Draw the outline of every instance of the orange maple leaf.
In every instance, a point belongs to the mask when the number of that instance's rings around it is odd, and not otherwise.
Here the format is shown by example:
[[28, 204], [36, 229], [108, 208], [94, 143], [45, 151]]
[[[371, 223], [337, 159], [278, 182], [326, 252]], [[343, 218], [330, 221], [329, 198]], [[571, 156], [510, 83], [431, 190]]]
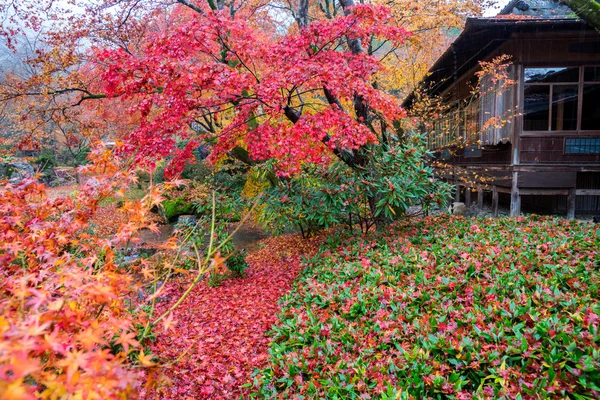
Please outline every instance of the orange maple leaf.
[[150, 367], [155, 365], [155, 363], [151, 361], [152, 357], [152, 355], [151, 354], [147, 355], [142, 351], [140, 351], [138, 358], [139, 363], [143, 366]]

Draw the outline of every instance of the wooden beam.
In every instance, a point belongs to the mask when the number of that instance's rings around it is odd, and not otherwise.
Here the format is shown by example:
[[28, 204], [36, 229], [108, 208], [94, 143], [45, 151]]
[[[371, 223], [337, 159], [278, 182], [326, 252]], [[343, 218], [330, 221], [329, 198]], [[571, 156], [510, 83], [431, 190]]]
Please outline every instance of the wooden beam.
[[569, 189], [567, 197], [567, 218], [569, 219], [573, 219], [575, 218], [576, 200], [576, 190], [574, 189]]
[[511, 217], [519, 216], [520, 212], [521, 200], [520, 193], [518, 185], [518, 172], [513, 172], [511, 193], [510, 214]]
[[465, 202], [464, 202], [466, 207], [469, 208], [471, 205], [471, 189], [468, 187], [466, 187], [465, 190]]
[[482, 187], [478, 187], [477, 194], [479, 195], [477, 196], [478, 206], [479, 210], [483, 211], [484, 206], [483, 203], [483, 197], [484, 199], [483, 193], [483, 189]]
[[[538, 132], [525, 131], [521, 133], [521, 137], [529, 138], [534, 137], [532, 138], [543, 137], [555, 137], [559, 138], [566, 137], [574, 137], [581, 136], [582, 132], [577, 130], [567, 131], [563, 131], [558, 132], [546, 131], [536, 131]], [[591, 137], [596, 137], [600, 136], [599, 131], [595, 130], [593, 131], [584, 131], [584, 135]]]
[[467, 165], [459, 164], [455, 165], [467, 170], [479, 173], [492, 172], [492, 171], [499, 172], [511, 172], [515, 171], [524, 172], [540, 172], [544, 171], [549, 172], [557, 171], [562, 172], [566, 171], [589, 172], [600, 172], [600, 164], [596, 163], [584, 163], [572, 164], [566, 163], [568, 164], [551, 165], [545, 164], [522, 164], [513, 166], [509, 165], [492, 165], [488, 164], [484, 165]]
[[456, 186], [455, 198], [455, 202], [460, 202], [460, 194], [461, 188], [460, 184], [457, 183]]
[[521, 188], [520, 191], [520, 195], [568, 195], [569, 191], [569, 189], [550, 189], [528, 188]]
[[523, 172], [565, 172], [569, 171], [584, 172], [600, 172], [600, 166], [597, 162], [596, 164], [579, 164], [575, 165], [571, 164], [563, 165], [545, 165], [535, 164], [523, 165], [523, 164], [514, 167], [514, 171]]
[[600, 190], [598, 189], [576, 189], [576, 195], [578, 196], [585, 195], [596, 196], [600, 196]]
[[495, 187], [497, 192], [500, 193], [505, 193], [509, 194], [511, 193], [511, 189], [506, 187], [498, 186], [493, 186]]
[[494, 185], [492, 188], [492, 216], [494, 217], [498, 217], [498, 207], [499, 197], [497, 189], [498, 188]]

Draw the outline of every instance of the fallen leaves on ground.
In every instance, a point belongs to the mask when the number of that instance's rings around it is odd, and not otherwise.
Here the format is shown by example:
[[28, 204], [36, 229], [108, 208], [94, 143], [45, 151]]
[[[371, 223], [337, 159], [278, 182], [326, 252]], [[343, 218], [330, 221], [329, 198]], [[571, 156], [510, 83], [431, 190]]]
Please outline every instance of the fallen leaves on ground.
[[109, 237], [117, 233], [120, 227], [128, 223], [127, 216], [125, 212], [117, 207], [114, 203], [106, 206], [99, 207], [98, 209], [91, 219], [91, 222], [95, 225], [94, 228], [95, 234], [100, 237]]
[[388, 227], [365, 238], [332, 239], [309, 261], [290, 294], [284, 299], [279, 321], [273, 328], [269, 363], [255, 377], [258, 398], [429, 399], [518, 399], [559, 398], [588, 399], [600, 397], [600, 273], [600, 227], [562, 219], [530, 216], [506, 219], [475, 219], [443, 216], [412, 220]]
[[[212, 288], [203, 283], [197, 286], [186, 300], [176, 309], [174, 319], [175, 329], [168, 332], [157, 332], [158, 337], [151, 349], [165, 367], [162, 371], [165, 381], [154, 394], [156, 398], [164, 399], [195, 398], [211, 399], [236, 398], [243, 394], [242, 385], [248, 382], [255, 368], [263, 366], [268, 358], [269, 339], [265, 334], [276, 320], [276, 315], [280, 308], [278, 304], [279, 298], [290, 290], [293, 282], [301, 269], [301, 256], [314, 254], [318, 248], [321, 238], [304, 240], [298, 235], [286, 235], [264, 240], [265, 247], [247, 256], [247, 260], [250, 265], [244, 278], [225, 280], [221, 286]], [[168, 285], [164, 293], [171, 300], [158, 305], [157, 316], [165, 310], [176, 300], [187, 286], [185, 279]]]

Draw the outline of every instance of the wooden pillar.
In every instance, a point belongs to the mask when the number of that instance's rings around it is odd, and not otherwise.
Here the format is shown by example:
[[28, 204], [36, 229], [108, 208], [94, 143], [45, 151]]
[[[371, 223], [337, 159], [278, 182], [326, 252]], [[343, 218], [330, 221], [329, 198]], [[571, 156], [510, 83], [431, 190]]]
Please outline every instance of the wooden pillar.
[[478, 209], [482, 211], [484, 207], [483, 203], [484, 193], [483, 195], [483, 190], [481, 186], [479, 186], [478, 189], [478, 194], [477, 198], [478, 204]]
[[576, 189], [572, 188], [568, 190], [567, 201], [567, 218], [569, 219], [573, 219], [575, 218], [576, 200]]
[[469, 187], [465, 187], [465, 205], [468, 209], [471, 205], [471, 188]]
[[492, 187], [492, 216], [494, 217], [498, 217], [498, 208], [499, 198], [497, 188], [494, 184]]
[[461, 188], [459, 184], [456, 184], [455, 201], [456, 202], [460, 202], [460, 194]]
[[518, 185], [518, 172], [513, 172], [511, 192], [510, 215], [511, 217], [518, 216], [520, 213], [521, 202], [521, 198]]

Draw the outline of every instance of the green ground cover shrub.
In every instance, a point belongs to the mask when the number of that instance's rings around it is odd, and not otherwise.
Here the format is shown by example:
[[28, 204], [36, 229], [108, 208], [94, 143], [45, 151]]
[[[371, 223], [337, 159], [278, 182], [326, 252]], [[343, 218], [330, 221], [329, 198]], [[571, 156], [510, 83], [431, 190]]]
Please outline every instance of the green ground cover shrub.
[[279, 323], [273, 328], [269, 364], [254, 376], [257, 398], [380, 398], [384, 399], [555, 398], [590, 399], [600, 397], [600, 229], [593, 225], [557, 219], [535, 217], [514, 219], [477, 219], [430, 217], [426, 219], [395, 224], [385, 234], [349, 240], [338, 239], [324, 246], [318, 256], [306, 261], [307, 266], [291, 293], [284, 298]]

